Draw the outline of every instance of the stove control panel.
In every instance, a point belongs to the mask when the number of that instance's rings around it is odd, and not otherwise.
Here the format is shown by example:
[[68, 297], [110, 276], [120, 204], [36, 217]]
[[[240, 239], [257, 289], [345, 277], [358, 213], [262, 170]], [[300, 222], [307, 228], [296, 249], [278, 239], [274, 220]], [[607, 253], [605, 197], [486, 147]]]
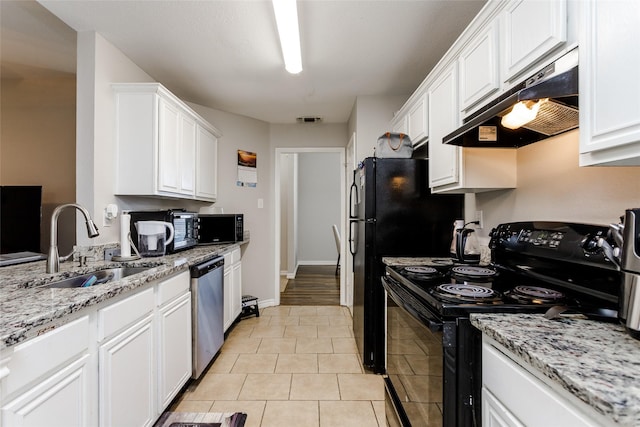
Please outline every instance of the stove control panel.
[[560, 245], [561, 241], [565, 235], [565, 233], [559, 231], [537, 230], [527, 230], [529, 229], [521, 231], [518, 237], [518, 243], [529, 243], [538, 246], [547, 247], [553, 249], [557, 248]]
[[526, 257], [531, 256], [553, 260], [563, 260], [563, 262], [587, 263], [609, 266], [613, 264], [608, 260], [598, 242], [601, 237], [606, 239], [609, 228], [605, 226], [558, 222], [535, 221], [531, 222], [507, 223], [498, 225], [491, 233], [491, 239], [489, 246], [492, 251], [492, 261], [501, 263], [516, 256]]

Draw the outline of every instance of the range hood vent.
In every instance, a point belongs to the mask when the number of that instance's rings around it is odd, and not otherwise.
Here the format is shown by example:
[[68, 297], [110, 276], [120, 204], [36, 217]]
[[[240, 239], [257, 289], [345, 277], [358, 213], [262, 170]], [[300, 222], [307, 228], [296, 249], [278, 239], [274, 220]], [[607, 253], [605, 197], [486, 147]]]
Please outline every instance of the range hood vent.
[[[578, 99], [578, 78], [577, 51], [572, 51], [534, 76], [521, 83], [465, 120], [464, 126], [444, 137], [442, 143], [470, 147], [515, 148], [524, 146], [544, 139], [577, 128], [579, 124]], [[539, 109], [536, 118], [517, 129], [506, 128], [501, 123], [503, 116], [511, 112], [514, 105], [522, 101], [527, 101], [531, 104], [539, 101]], [[565, 70], [557, 73], [556, 69]]]

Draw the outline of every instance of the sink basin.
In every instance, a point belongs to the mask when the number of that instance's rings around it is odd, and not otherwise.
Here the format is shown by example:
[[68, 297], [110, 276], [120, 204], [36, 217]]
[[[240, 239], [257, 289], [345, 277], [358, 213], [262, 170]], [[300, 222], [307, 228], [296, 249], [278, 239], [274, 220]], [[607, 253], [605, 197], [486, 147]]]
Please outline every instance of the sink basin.
[[65, 279], [47, 284], [41, 287], [48, 288], [75, 288], [95, 286], [101, 284], [116, 280], [146, 271], [153, 267], [119, 267], [100, 270], [90, 273]]

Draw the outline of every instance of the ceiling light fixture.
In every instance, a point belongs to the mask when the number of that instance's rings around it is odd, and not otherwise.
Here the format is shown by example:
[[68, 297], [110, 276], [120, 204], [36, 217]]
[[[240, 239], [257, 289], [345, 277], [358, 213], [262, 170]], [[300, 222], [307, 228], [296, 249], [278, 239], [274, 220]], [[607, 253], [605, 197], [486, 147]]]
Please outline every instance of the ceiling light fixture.
[[302, 71], [300, 41], [296, 0], [272, 0], [282, 50], [285, 64], [285, 69], [292, 74], [297, 74]]
[[502, 117], [501, 125], [507, 128], [515, 130], [532, 121], [536, 118], [541, 104], [547, 100], [543, 99], [537, 102], [527, 101], [522, 101], [515, 104], [509, 113]]

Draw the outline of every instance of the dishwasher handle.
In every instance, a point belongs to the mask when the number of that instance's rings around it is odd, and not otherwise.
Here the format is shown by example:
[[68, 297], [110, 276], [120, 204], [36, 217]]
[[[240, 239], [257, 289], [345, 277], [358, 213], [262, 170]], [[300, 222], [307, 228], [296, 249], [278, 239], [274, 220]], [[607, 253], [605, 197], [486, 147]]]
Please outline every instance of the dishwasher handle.
[[224, 257], [219, 256], [200, 264], [190, 267], [191, 278], [199, 278], [205, 275], [211, 271], [215, 269], [220, 268], [224, 266]]

